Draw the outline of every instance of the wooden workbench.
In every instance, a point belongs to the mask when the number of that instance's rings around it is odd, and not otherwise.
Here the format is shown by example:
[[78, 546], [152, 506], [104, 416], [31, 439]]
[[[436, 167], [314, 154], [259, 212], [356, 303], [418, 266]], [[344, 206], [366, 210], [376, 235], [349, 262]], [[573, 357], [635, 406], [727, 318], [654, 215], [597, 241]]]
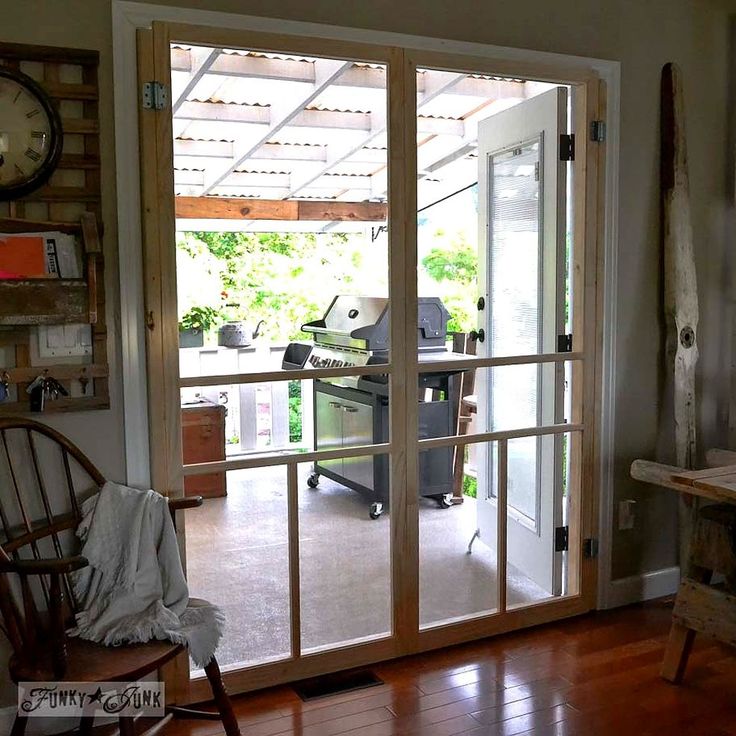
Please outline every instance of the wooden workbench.
[[[681, 682], [696, 632], [700, 632], [736, 646], [736, 596], [734, 592], [734, 570], [736, 566], [736, 515], [726, 504], [736, 507], [736, 466], [733, 462], [733, 454], [726, 451], [714, 451], [721, 454], [721, 459], [727, 456], [731, 464], [691, 471], [643, 460], [633, 461], [630, 474], [635, 479], [668, 488], [682, 493], [716, 502], [698, 513], [696, 505], [693, 511], [698, 515], [693, 535], [689, 542], [689, 558], [680, 583], [673, 613], [673, 620], [661, 672], [664, 678], [676, 683]], [[724, 573], [726, 577], [726, 588], [709, 585], [714, 572]]]
[[688, 471], [675, 467], [644, 460], [635, 460], [631, 467], [631, 476], [635, 479], [675, 490], [687, 494], [707, 499], [721, 503], [729, 503], [736, 504], [736, 464], [715, 467], [692, 471]]

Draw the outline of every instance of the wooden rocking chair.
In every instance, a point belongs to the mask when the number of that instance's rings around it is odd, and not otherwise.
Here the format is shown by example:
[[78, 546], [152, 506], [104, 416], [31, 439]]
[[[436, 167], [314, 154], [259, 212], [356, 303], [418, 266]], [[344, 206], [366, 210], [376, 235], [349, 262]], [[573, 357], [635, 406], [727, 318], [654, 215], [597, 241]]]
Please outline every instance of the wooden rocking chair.
[[[133, 682], [159, 670], [163, 665], [186, 650], [184, 646], [165, 641], [155, 641], [145, 644], [108, 647], [65, 635], [78, 611], [68, 574], [87, 565], [87, 560], [73, 553], [78, 547], [75, 531], [81, 519], [81, 502], [104, 486], [105, 478], [81, 450], [58, 432], [33, 420], [21, 418], [1, 418], [0, 424], [0, 614], [13, 651], [8, 665], [12, 681]], [[153, 736], [175, 715], [221, 720], [227, 736], [240, 736], [240, 731], [215, 658], [205, 668], [218, 712], [171, 708], [165, 717], [139, 736]], [[176, 522], [175, 511], [202, 505], [201, 496], [169, 500], [169, 508]], [[119, 721], [120, 736], [136, 736], [136, 719], [122, 716]], [[24, 736], [28, 718], [18, 714], [10, 736]], [[78, 733], [85, 736], [91, 733], [94, 717], [82, 716]]]

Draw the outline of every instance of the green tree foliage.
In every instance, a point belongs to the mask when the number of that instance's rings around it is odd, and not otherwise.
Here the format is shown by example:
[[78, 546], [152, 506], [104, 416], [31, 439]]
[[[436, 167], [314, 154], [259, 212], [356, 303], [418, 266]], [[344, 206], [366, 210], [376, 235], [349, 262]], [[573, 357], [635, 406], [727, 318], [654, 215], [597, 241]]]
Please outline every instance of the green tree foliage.
[[178, 246], [179, 304], [180, 317], [194, 306], [217, 306], [225, 320], [244, 320], [253, 325], [263, 318], [266, 322], [262, 330], [264, 343], [284, 344], [295, 339], [308, 339], [300, 325], [320, 318], [336, 293], [385, 295], [387, 291], [387, 257], [385, 244], [373, 243], [365, 257], [366, 244], [362, 236], [336, 233], [233, 233], [192, 232], [179, 234]]
[[457, 231], [453, 237], [448, 237], [443, 230], [436, 230], [432, 238], [432, 245], [428, 253], [420, 261], [422, 268], [434, 285], [426, 283], [422, 286], [422, 276], [420, 272], [420, 293], [429, 294], [433, 288], [433, 293], [441, 297], [451, 316], [448, 326], [449, 331], [467, 332], [475, 327], [476, 318], [475, 301], [477, 297], [477, 281], [478, 261], [476, 248], [468, 243], [461, 231]]
[[302, 439], [302, 419], [301, 412], [302, 408], [301, 389], [300, 381], [289, 381], [288, 386], [289, 429], [289, 441], [293, 443], [298, 442]]

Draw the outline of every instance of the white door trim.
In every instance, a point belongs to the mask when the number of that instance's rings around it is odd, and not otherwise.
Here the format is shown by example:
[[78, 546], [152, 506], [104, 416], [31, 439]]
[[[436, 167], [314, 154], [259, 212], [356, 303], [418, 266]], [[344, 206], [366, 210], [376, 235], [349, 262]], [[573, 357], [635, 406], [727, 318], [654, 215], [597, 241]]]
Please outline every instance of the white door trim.
[[125, 0], [112, 0], [112, 13], [117, 179], [117, 196], [121, 302], [122, 356], [127, 482], [134, 485], [149, 485], [149, 443], [145, 349], [145, 331], [141, 242], [137, 107], [136, 28], [148, 28], [155, 20], [246, 30], [327, 38], [460, 54], [528, 64], [553, 65], [593, 71], [607, 84], [606, 192], [605, 197], [603, 298], [602, 409], [600, 420], [600, 523], [598, 593], [599, 607], [606, 607], [611, 599], [611, 534], [613, 491], [613, 443], [614, 435], [616, 282], [620, 100], [620, 62], [452, 40], [428, 38], [404, 34], [194, 9], [153, 5]]

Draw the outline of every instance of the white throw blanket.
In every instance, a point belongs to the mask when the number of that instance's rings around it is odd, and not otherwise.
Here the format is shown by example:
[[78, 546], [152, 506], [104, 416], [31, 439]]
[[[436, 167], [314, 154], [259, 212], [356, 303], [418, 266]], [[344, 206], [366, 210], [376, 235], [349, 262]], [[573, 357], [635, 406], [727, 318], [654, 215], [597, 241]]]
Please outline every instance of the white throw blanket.
[[173, 525], [166, 498], [152, 490], [142, 491], [107, 481], [99, 493], [87, 500], [82, 507], [83, 519], [76, 532], [83, 543], [81, 554], [89, 560], [90, 565], [73, 574], [72, 580], [74, 593], [80, 606], [76, 628], [69, 634], [108, 645], [145, 642], [157, 639], [186, 644], [196, 666], [203, 667], [209, 663], [222, 635], [225, 617], [218, 608], [204, 601], [189, 598]]

